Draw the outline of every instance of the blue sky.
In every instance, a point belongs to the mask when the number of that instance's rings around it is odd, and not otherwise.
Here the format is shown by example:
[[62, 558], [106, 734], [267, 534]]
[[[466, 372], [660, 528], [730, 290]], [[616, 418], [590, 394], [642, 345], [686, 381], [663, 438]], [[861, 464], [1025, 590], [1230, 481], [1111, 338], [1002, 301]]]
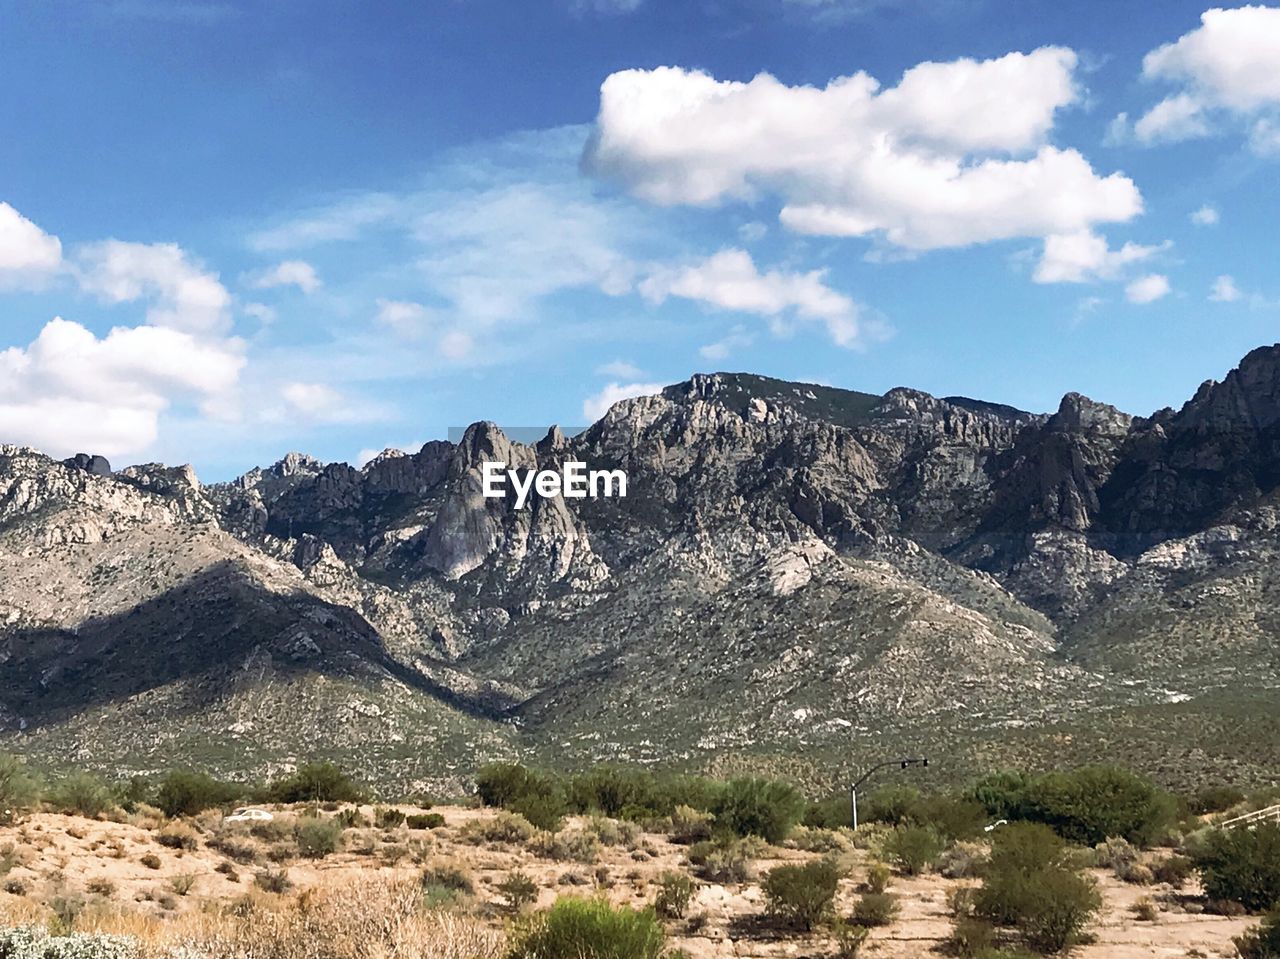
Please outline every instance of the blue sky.
[[0, 381], [0, 441], [107, 453], [117, 462], [193, 462], [204, 479], [226, 478], [294, 448], [353, 463], [384, 446], [413, 446], [482, 417], [511, 425], [583, 424], [615, 399], [712, 369], [743, 370], [876, 392], [903, 385], [1051, 411], [1070, 389], [1140, 414], [1185, 401], [1204, 378], [1220, 378], [1248, 349], [1276, 341], [1280, 286], [1274, 228], [1280, 188], [1280, 8], [1090, 0], [1069, 4], [1024, 0], [446, 0], [429, 4], [307, 0], [0, 0]]

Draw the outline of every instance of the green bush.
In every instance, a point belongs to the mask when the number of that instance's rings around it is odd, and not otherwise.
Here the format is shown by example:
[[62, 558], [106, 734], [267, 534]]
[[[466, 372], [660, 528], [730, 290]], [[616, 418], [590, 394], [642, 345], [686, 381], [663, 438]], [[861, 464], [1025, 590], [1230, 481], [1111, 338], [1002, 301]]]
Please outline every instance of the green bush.
[[1280, 903], [1280, 824], [1263, 824], [1251, 829], [1213, 830], [1193, 853], [1192, 858], [1201, 875], [1205, 893], [1209, 899], [1238, 902], [1251, 911], [1262, 912]]
[[1130, 772], [1110, 766], [1090, 766], [1068, 772], [1031, 776], [1018, 773], [999, 773], [985, 778], [971, 788], [969, 795], [993, 817], [1044, 823], [1070, 841], [1092, 846], [1114, 836], [1142, 845], [1149, 845], [1176, 819], [1176, 804], [1171, 796], [1158, 790], [1146, 780]]
[[761, 885], [765, 897], [768, 914], [788, 925], [808, 931], [821, 922], [830, 914], [842, 872], [831, 859], [823, 859], [802, 864], [778, 866], [768, 872]]
[[601, 813], [607, 816], [618, 817], [624, 808], [651, 805], [653, 775], [637, 770], [625, 770], [608, 766], [600, 766], [571, 778], [566, 789], [569, 808], [578, 813]]
[[885, 855], [904, 875], [913, 876], [926, 872], [934, 866], [945, 845], [932, 829], [918, 826], [897, 827], [884, 844]]
[[740, 778], [728, 782], [718, 798], [714, 810], [717, 828], [726, 830], [739, 836], [756, 835], [771, 843], [781, 842], [804, 815], [807, 803], [795, 787], [782, 781], [751, 778]]
[[672, 871], [663, 872], [659, 880], [659, 890], [655, 902], [655, 909], [658, 915], [666, 919], [679, 919], [685, 916], [696, 886], [692, 879], [684, 874]]
[[389, 807], [379, 807], [374, 809], [374, 823], [377, 828], [388, 830], [397, 828], [405, 823], [407, 815], [397, 808]]
[[1190, 859], [1184, 856], [1174, 855], [1155, 861], [1152, 866], [1152, 872], [1155, 882], [1169, 885], [1176, 889], [1180, 889], [1189, 879], [1194, 870], [1194, 865]]
[[21, 814], [33, 808], [38, 804], [41, 794], [41, 786], [39, 780], [29, 769], [23, 760], [15, 756], [7, 754], [0, 754], [0, 825], [9, 825]]
[[888, 887], [892, 874], [888, 865], [881, 862], [873, 862], [868, 866], [865, 887], [867, 891], [874, 893], [884, 893]]
[[59, 812], [76, 814], [90, 818], [95, 818], [114, 806], [114, 797], [111, 789], [91, 774], [78, 772], [66, 776], [55, 785], [47, 798]]
[[672, 811], [670, 840], [674, 843], [688, 845], [711, 838], [714, 824], [714, 816], [707, 812], [683, 805], [679, 805]]
[[886, 892], [865, 892], [855, 903], [852, 916], [854, 922], [865, 927], [883, 926], [892, 923], [898, 914], [899, 908], [897, 896]]
[[512, 872], [497, 887], [498, 891], [506, 900], [510, 908], [517, 911], [535, 902], [538, 896], [538, 886], [528, 875], [522, 872]]
[[731, 837], [721, 837], [717, 839], [696, 843], [688, 849], [687, 857], [696, 875], [710, 882], [720, 884], [741, 883], [749, 881], [752, 876], [751, 862], [757, 850], [753, 849], [749, 840], [736, 839]]
[[584, 899], [565, 897], [558, 900], [550, 910], [518, 924], [512, 933], [508, 959], [660, 959], [664, 948], [664, 932], [652, 909], [637, 911], [624, 906], [614, 907], [602, 899]]
[[1234, 806], [1244, 801], [1245, 795], [1243, 791], [1235, 787], [1223, 785], [1215, 785], [1202, 788], [1191, 799], [1188, 805], [1190, 812], [1196, 815], [1201, 815], [1225, 812]]
[[518, 798], [505, 807], [510, 811], [521, 816], [536, 828], [554, 832], [561, 828], [563, 818], [567, 810], [565, 802], [562, 795], [555, 791], [544, 794], [532, 793]]
[[520, 814], [504, 811], [497, 814], [492, 818], [473, 820], [463, 828], [462, 838], [475, 843], [483, 842], [500, 843], [521, 843], [529, 841], [535, 834], [535, 827]]
[[271, 801], [282, 803], [324, 802], [357, 802], [363, 798], [361, 790], [342, 770], [332, 763], [322, 762], [303, 765], [293, 774], [270, 785], [267, 790]]
[[53, 935], [46, 929], [26, 927], [0, 929], [0, 955], [8, 959], [136, 959], [141, 953], [138, 942], [129, 937], [100, 934], [74, 933], [63, 935]]
[[855, 959], [869, 936], [869, 931], [866, 927], [853, 923], [840, 920], [833, 924], [832, 935], [836, 943], [836, 959]]
[[1241, 959], [1280, 959], [1280, 905], [1277, 905], [1262, 921], [1258, 926], [1247, 931], [1233, 940]]
[[995, 947], [996, 931], [991, 924], [982, 920], [970, 917], [961, 917], [955, 923], [951, 933], [945, 943], [946, 952], [961, 959], [977, 959], [986, 955]]
[[1020, 923], [1030, 945], [1038, 951], [1051, 954], [1057, 953], [1079, 941], [1084, 928], [1101, 906], [1102, 900], [1092, 879], [1062, 868], [1051, 868], [1035, 875], [1029, 882], [1028, 908]]
[[336, 852], [341, 842], [342, 825], [334, 819], [323, 819], [312, 817], [302, 817], [295, 826], [295, 839], [300, 855], [307, 858], [319, 859]]
[[446, 822], [445, 818], [442, 814], [436, 813], [428, 813], [426, 814], [415, 814], [407, 816], [405, 822], [409, 829], [416, 830], [424, 830], [440, 828], [444, 826]]
[[235, 801], [241, 794], [240, 788], [214, 779], [206, 774], [183, 771], [169, 772], [161, 781], [156, 792], [157, 805], [169, 817], [194, 815], [206, 809], [222, 806]]

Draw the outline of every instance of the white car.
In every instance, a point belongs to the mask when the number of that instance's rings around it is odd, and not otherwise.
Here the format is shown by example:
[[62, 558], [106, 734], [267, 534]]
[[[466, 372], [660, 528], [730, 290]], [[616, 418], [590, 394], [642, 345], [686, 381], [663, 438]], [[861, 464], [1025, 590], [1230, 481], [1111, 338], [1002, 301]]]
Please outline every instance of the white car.
[[274, 819], [273, 814], [265, 810], [245, 807], [236, 809], [233, 813], [224, 819], [225, 822], [253, 822], [270, 821]]

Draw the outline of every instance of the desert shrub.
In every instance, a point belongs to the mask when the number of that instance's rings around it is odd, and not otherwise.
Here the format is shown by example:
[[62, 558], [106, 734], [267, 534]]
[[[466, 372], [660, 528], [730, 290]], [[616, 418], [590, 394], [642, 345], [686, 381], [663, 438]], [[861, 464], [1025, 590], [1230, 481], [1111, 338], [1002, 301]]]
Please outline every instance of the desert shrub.
[[1110, 869], [1119, 877], [1121, 871], [1138, 861], [1139, 850], [1124, 838], [1112, 837], [1094, 847], [1093, 854], [1094, 865], [1100, 868]]
[[362, 790], [338, 767], [330, 762], [307, 763], [297, 769], [293, 774], [271, 784], [268, 788], [268, 796], [272, 801], [280, 803], [327, 802], [358, 802], [362, 797]]
[[873, 862], [868, 866], [865, 887], [866, 891], [874, 893], [882, 893], [886, 891], [892, 876], [891, 868], [883, 862]]
[[753, 856], [749, 843], [728, 837], [700, 842], [689, 847], [687, 857], [696, 875], [710, 882], [720, 884], [741, 883], [749, 881], [753, 874], [751, 863]]
[[670, 840], [674, 843], [687, 845], [711, 838], [715, 818], [711, 813], [680, 804], [671, 813], [671, 825]]
[[906, 826], [897, 828], [884, 845], [885, 856], [904, 874], [910, 876], [921, 874], [932, 867], [943, 850], [943, 842], [932, 829], [919, 826]]
[[490, 819], [476, 819], [466, 824], [461, 833], [461, 838], [465, 841], [476, 843], [484, 842], [499, 843], [520, 843], [530, 841], [536, 833], [535, 828], [520, 814], [503, 811]]
[[176, 822], [166, 826], [156, 834], [156, 841], [161, 845], [167, 848], [190, 851], [195, 850], [198, 846], [198, 834], [188, 823]]
[[336, 820], [311, 817], [302, 817], [296, 825], [294, 834], [299, 854], [306, 858], [319, 859], [336, 852], [341, 842], [343, 828]]
[[854, 922], [865, 927], [874, 927], [888, 925], [896, 918], [899, 908], [897, 896], [886, 892], [865, 892], [857, 899], [853, 908], [852, 918]]
[[191, 874], [182, 874], [170, 877], [167, 882], [168, 887], [176, 894], [184, 897], [189, 893], [196, 883], [196, 876]]
[[956, 921], [949, 936], [943, 945], [948, 954], [964, 959], [975, 959], [986, 956], [995, 947], [996, 931], [990, 923], [971, 917], [963, 917]]
[[92, 894], [110, 898], [115, 894], [116, 888], [115, 883], [107, 877], [98, 877], [91, 880], [86, 883], [86, 891]]
[[823, 854], [835, 854], [848, 852], [852, 844], [843, 834], [835, 830], [797, 825], [792, 829], [789, 840], [797, 849]]
[[467, 871], [457, 863], [447, 862], [439, 862], [424, 869], [420, 876], [420, 883], [424, 888], [439, 887], [463, 894], [472, 895], [475, 891], [474, 883]]
[[1114, 835], [1144, 846], [1152, 841], [1175, 819], [1176, 805], [1172, 797], [1158, 790], [1146, 780], [1125, 770], [1109, 766], [1091, 766], [1070, 771], [1034, 776], [1018, 773], [999, 773], [985, 778], [971, 788], [969, 797], [980, 803], [992, 817], [1044, 823], [1070, 841], [1093, 846]]
[[128, 937], [98, 934], [76, 933], [53, 935], [46, 929], [26, 927], [0, 929], [0, 955], [10, 959], [135, 959], [141, 954], [137, 940]]
[[624, 906], [614, 907], [604, 900], [561, 897], [550, 910], [518, 924], [513, 930], [508, 955], [509, 959], [658, 959], [663, 955], [664, 937], [662, 927], [651, 909], [634, 910]]
[[175, 771], [167, 774], [161, 781], [156, 791], [156, 805], [169, 817], [196, 815], [206, 809], [222, 806], [235, 801], [242, 791], [236, 786], [218, 781], [203, 773]]
[[869, 930], [864, 926], [842, 920], [838, 920], [832, 924], [832, 936], [836, 945], [836, 959], [855, 959], [859, 954], [869, 935]]
[[29, 769], [23, 760], [8, 754], [0, 754], [0, 825], [10, 825], [18, 816], [34, 807], [40, 801], [41, 789], [39, 780]]
[[1028, 874], [1050, 866], [1061, 865], [1065, 862], [1067, 854], [1066, 846], [1053, 830], [1041, 824], [1031, 823], [1012, 823], [994, 832], [986, 873], [1005, 873]]
[[140, 857], [139, 862], [146, 868], [154, 870], [158, 870], [162, 864], [160, 858], [153, 853], [147, 853]]
[[1234, 938], [1233, 942], [1241, 959], [1280, 959], [1280, 905], [1276, 906], [1257, 926]]
[[1126, 883], [1143, 886], [1150, 885], [1155, 881], [1152, 870], [1144, 864], [1135, 861], [1121, 866], [1114, 871], [1117, 878]]
[[1191, 798], [1188, 805], [1191, 812], [1196, 815], [1202, 815], [1224, 812], [1245, 800], [1245, 795], [1243, 791], [1233, 786], [1219, 785], [1203, 787]]
[[634, 823], [617, 821], [593, 814], [586, 827], [602, 844], [607, 846], [628, 845], [636, 841], [639, 836], [639, 829]]
[[1050, 868], [1035, 875], [1029, 882], [1029, 906], [1019, 924], [1031, 946], [1040, 952], [1057, 953], [1079, 941], [1084, 928], [1101, 906], [1101, 898], [1092, 879], [1062, 868]]
[[867, 795], [859, 798], [859, 822], [878, 822], [893, 826], [905, 825], [914, 821], [911, 814], [921, 800], [921, 793], [915, 787], [897, 784], [880, 787]]
[[111, 790], [100, 780], [88, 773], [79, 772], [70, 774], [58, 782], [52, 789], [46, 799], [60, 812], [76, 814], [90, 818], [96, 818], [114, 805], [114, 798]]
[[254, 882], [256, 886], [264, 891], [277, 894], [287, 892], [293, 885], [286, 869], [278, 870], [260, 870], [255, 875]]
[[665, 919], [677, 919], [684, 918], [695, 889], [695, 885], [692, 879], [682, 873], [666, 870], [659, 879], [659, 891], [655, 900], [655, 909], [658, 915]]
[[424, 830], [440, 828], [444, 826], [446, 822], [445, 817], [441, 814], [435, 813], [407, 815], [406, 819], [406, 825], [413, 830]]
[[740, 836], [756, 835], [771, 843], [781, 842], [802, 818], [806, 807], [805, 800], [795, 787], [782, 781], [751, 778], [741, 778], [727, 782], [713, 809], [717, 827]]
[[530, 849], [537, 855], [557, 861], [570, 861], [582, 863], [594, 863], [599, 856], [600, 844], [594, 834], [581, 830], [563, 830], [557, 833], [538, 833], [530, 842]]
[[1158, 904], [1150, 896], [1143, 896], [1134, 902], [1131, 911], [1138, 921], [1149, 922], [1154, 922], [1158, 919], [1160, 910]]
[[938, 860], [937, 867], [939, 874], [947, 878], [966, 878], [978, 875], [986, 860], [986, 851], [984, 847], [975, 843], [959, 841], [944, 851]]
[[806, 827], [822, 829], [835, 829], [851, 826], [851, 809], [848, 794], [840, 793], [809, 804], [801, 821]]
[[381, 830], [394, 829], [404, 824], [406, 819], [405, 813], [394, 807], [379, 807], [374, 810], [374, 825]]
[[768, 915], [807, 932], [825, 919], [831, 911], [841, 875], [841, 871], [832, 859], [823, 859], [802, 864], [778, 866], [768, 872], [761, 885], [766, 901]]
[[338, 812], [335, 818], [338, 823], [345, 829], [354, 829], [367, 827], [370, 823], [357, 807], [348, 807]]
[[616, 818], [625, 807], [650, 806], [653, 790], [651, 774], [638, 770], [628, 770], [607, 766], [600, 766], [570, 778], [566, 791], [569, 808], [580, 813], [602, 813]]
[[1155, 861], [1151, 867], [1153, 878], [1155, 882], [1169, 885], [1176, 889], [1181, 888], [1189, 879], [1194, 869], [1193, 863], [1189, 858], [1179, 855], [1173, 855]]
[[1251, 911], [1260, 912], [1280, 903], [1280, 824], [1263, 824], [1251, 829], [1213, 830], [1193, 853], [1192, 859], [1200, 872], [1206, 895], [1210, 900], [1227, 900], [1240, 903]]
[[563, 798], [557, 791], [544, 794], [531, 794], [517, 798], [506, 807], [509, 811], [520, 815], [537, 828], [552, 832], [558, 831], [561, 827], [566, 810]]
[[496, 888], [506, 901], [510, 909], [518, 911], [535, 902], [538, 896], [538, 887], [534, 880], [524, 873], [519, 871], [508, 874]]

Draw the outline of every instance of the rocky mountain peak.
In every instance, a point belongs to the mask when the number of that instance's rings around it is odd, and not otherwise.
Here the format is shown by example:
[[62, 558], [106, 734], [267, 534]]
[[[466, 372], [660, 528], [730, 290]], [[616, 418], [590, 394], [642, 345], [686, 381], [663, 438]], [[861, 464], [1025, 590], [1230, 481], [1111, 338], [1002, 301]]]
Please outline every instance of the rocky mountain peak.
[[1048, 421], [1047, 428], [1052, 431], [1069, 432], [1089, 432], [1122, 435], [1128, 432], [1133, 422], [1133, 417], [1108, 404], [1097, 402], [1077, 392], [1069, 392], [1063, 396], [1057, 411]]
[[112, 473], [111, 465], [105, 457], [94, 454], [78, 453], [74, 456], [62, 461], [63, 465], [99, 476], [106, 476]]

